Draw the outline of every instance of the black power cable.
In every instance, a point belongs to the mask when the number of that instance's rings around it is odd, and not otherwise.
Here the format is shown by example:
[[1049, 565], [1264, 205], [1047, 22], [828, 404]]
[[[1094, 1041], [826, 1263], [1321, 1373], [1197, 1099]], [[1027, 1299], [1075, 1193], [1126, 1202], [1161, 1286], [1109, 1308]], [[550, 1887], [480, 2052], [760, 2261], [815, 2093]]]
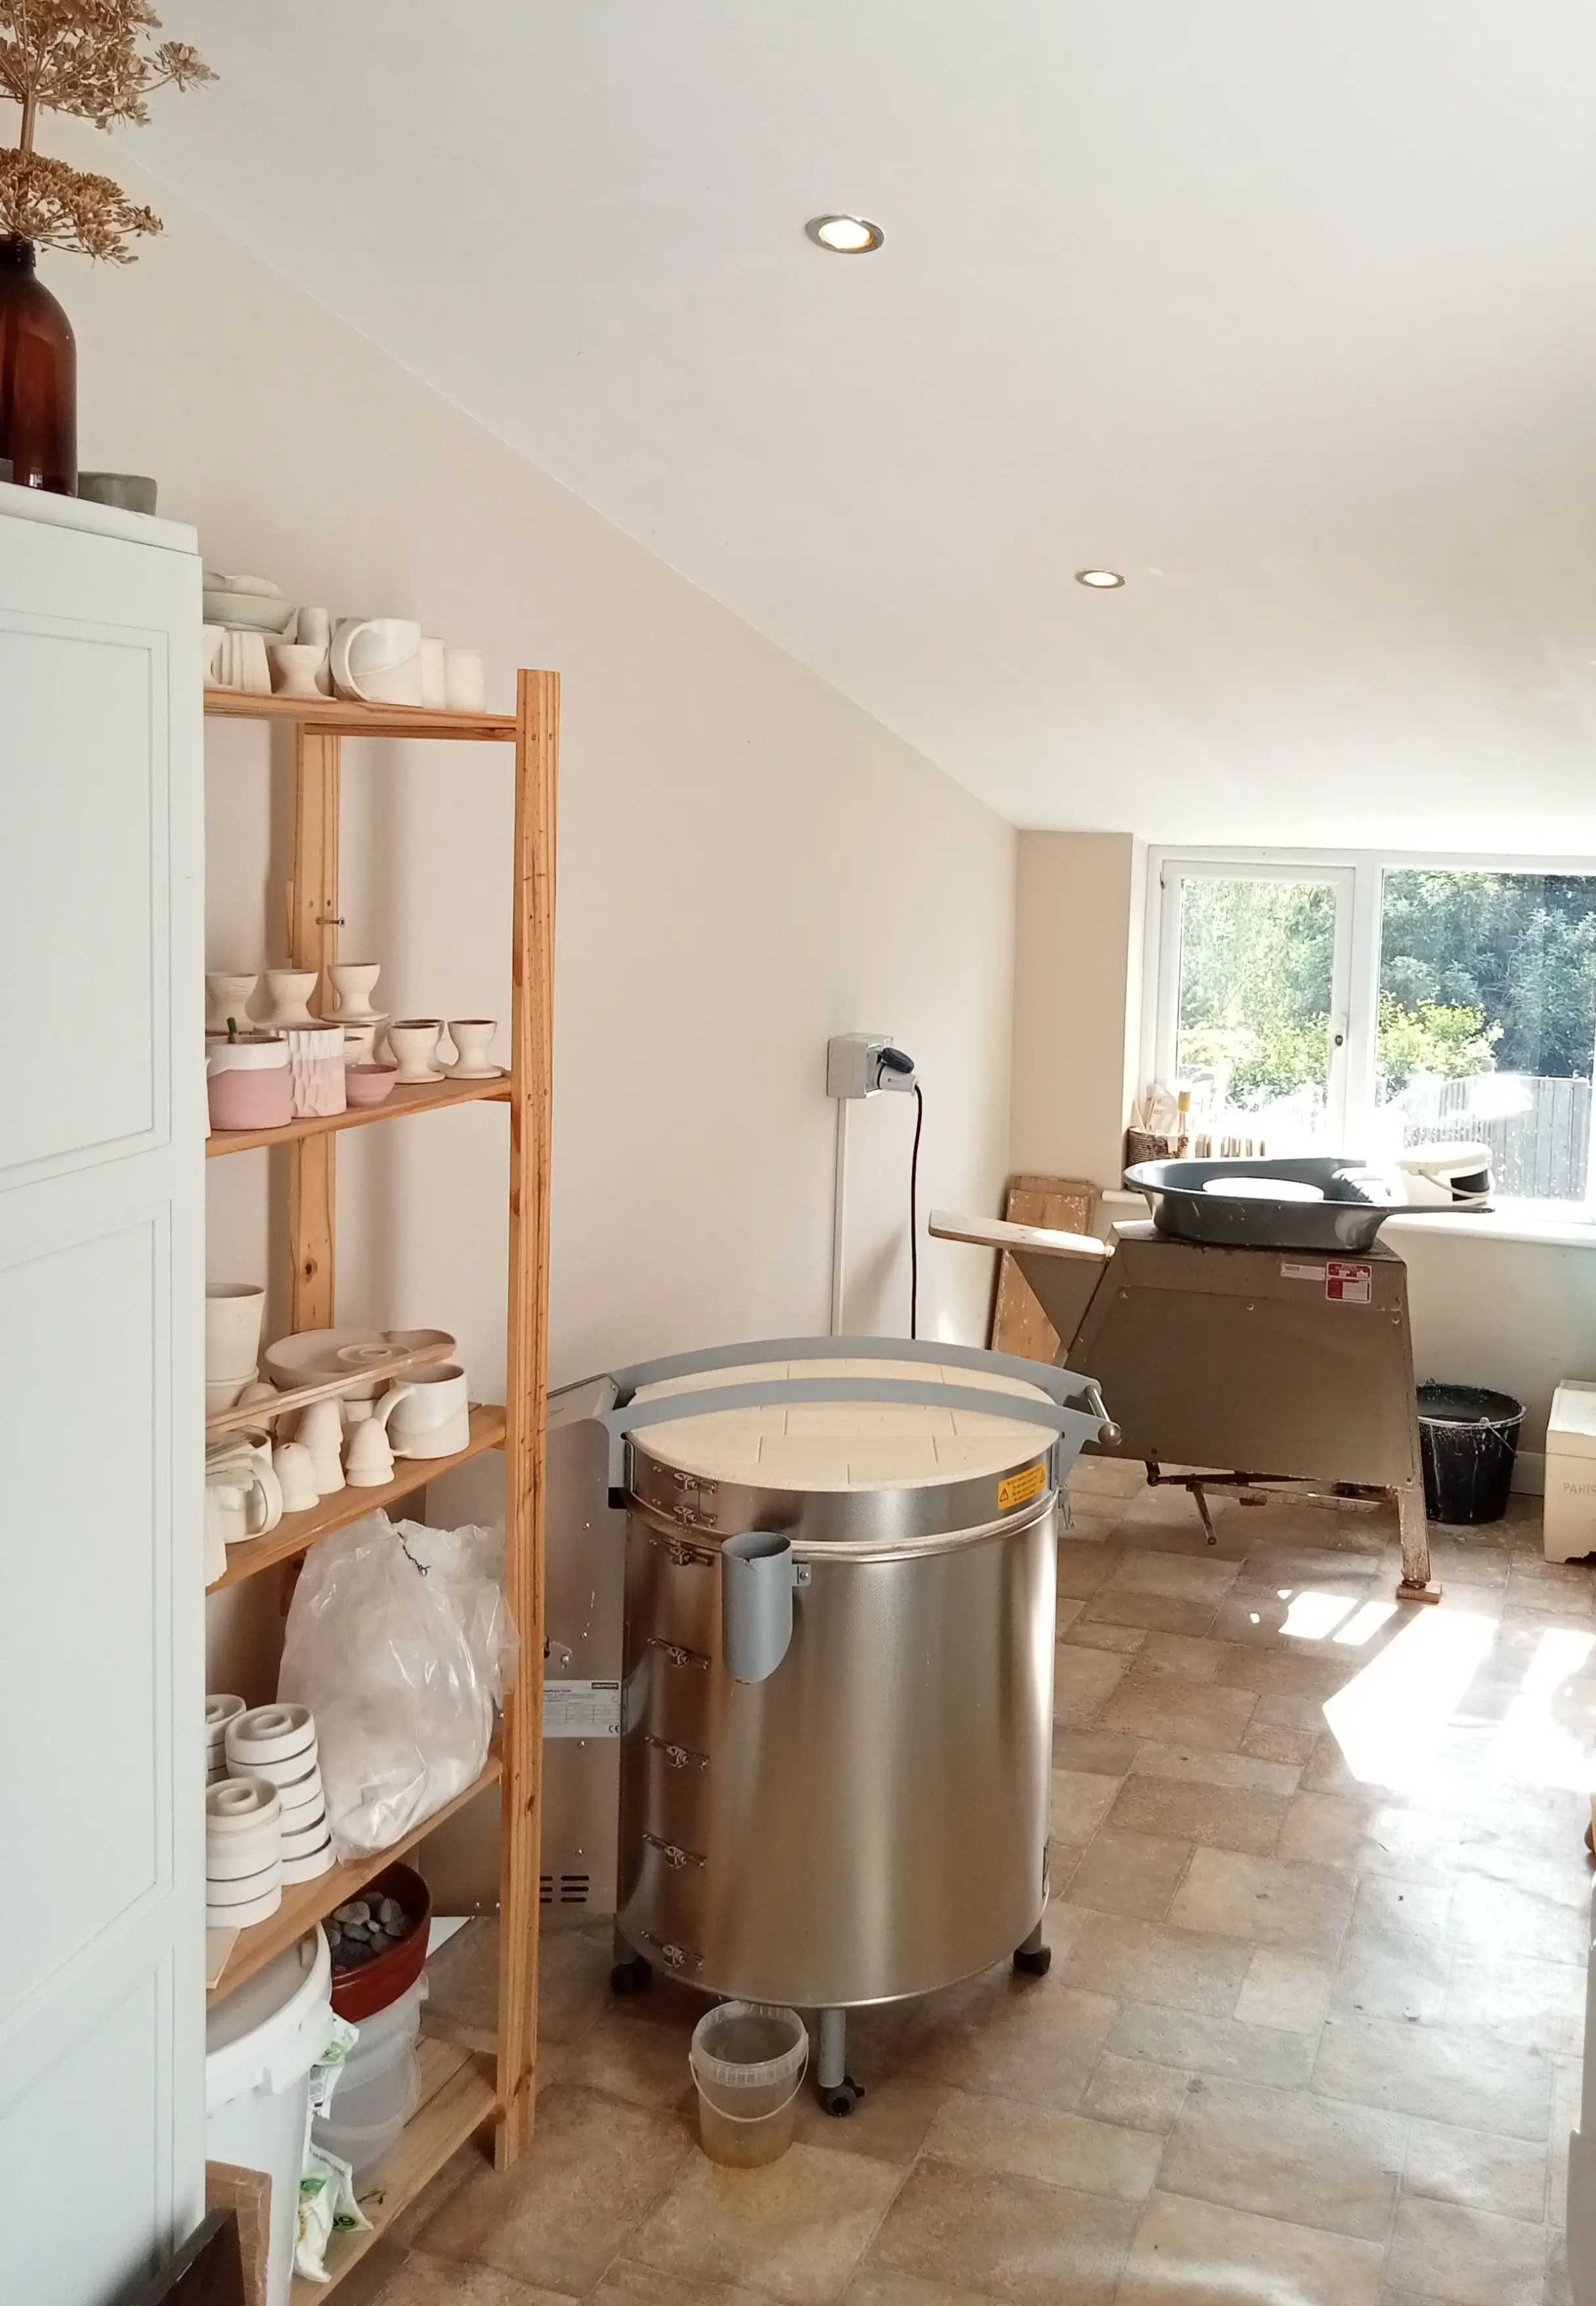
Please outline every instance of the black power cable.
[[911, 1276], [910, 1340], [917, 1339], [917, 1168], [924, 1115], [924, 1100], [921, 1087], [917, 1080], [914, 1089], [917, 1104], [917, 1115], [911, 1158], [909, 1203]]

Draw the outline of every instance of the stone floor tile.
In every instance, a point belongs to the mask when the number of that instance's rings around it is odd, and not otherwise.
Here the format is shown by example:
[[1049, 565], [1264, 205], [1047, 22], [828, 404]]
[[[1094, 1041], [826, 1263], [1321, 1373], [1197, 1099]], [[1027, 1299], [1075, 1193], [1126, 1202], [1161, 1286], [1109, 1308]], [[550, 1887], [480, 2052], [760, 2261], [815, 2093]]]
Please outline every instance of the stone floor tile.
[[1354, 1918], [1343, 1944], [1331, 1991], [1331, 2008], [1338, 2012], [1402, 2020], [1411, 2023], [1438, 2024], [1444, 2012], [1455, 1957], [1448, 1942], [1396, 1926], [1365, 1926]]
[[1063, 1892], [1066, 1903], [1101, 1912], [1155, 1921], [1164, 1918], [1192, 1856], [1192, 1843], [1143, 1834], [1110, 1832], [1101, 1830], [1080, 1858]]
[[1334, 1973], [1331, 1964], [1268, 1946], [1254, 1952], [1233, 2015], [1244, 2023], [1269, 2027], [1317, 2038], [1328, 2008]]
[[[1129, 1658], [1139, 1655], [1148, 1636], [1140, 1622], [1124, 1623], [1114, 1618], [1105, 1619], [1085, 1614], [1072, 1623], [1062, 1638], [1066, 1646], [1102, 1650]], [[1084, 1613], [1097, 1607], [1096, 1602], [1081, 1605]]]
[[1093, 1837], [1113, 1806], [1120, 1788], [1120, 1779], [1057, 1767], [1053, 1771], [1049, 1836], [1054, 1843], [1082, 1849]]
[[857, 2017], [850, 2020], [850, 2065], [864, 2085], [864, 2093], [851, 2115], [841, 2119], [827, 2115], [807, 2082], [800, 2092], [795, 2135], [811, 2144], [894, 2164], [909, 2164], [923, 2148], [935, 2114], [948, 2095], [946, 2087], [906, 2071], [883, 2071], [869, 2062], [869, 2040]]
[[739, 2285], [683, 2279], [624, 2258], [614, 2262], [585, 2302], [585, 2306], [770, 2306], [767, 2296]]
[[[525, 2284], [486, 2264], [464, 2264], [422, 2250], [411, 2251], [380, 2293], [381, 2306], [571, 2306], [571, 2294]], [[347, 2281], [339, 2285], [340, 2293], [354, 2296]], [[657, 2306], [670, 2306], [670, 2302], [660, 2301]]]
[[1199, 1848], [1170, 1910], [1170, 1919], [1179, 1927], [1257, 1943], [1268, 1943], [1325, 1959], [1336, 1954], [1352, 1909], [1353, 1885], [1346, 1875], [1329, 1867]]
[[1130, 1774], [1167, 1778], [1182, 1782], [1199, 1783], [1264, 1792], [1288, 1799], [1296, 1792], [1302, 1774], [1298, 1768], [1182, 1739], [1168, 1742], [1154, 1739], [1139, 1743], [1130, 1767]]
[[1081, 2112], [1096, 2119], [1166, 2136], [1179, 2114], [1191, 2075], [1183, 2071], [1105, 2052], [1080, 2105]]
[[1139, 1671], [1164, 1675], [1189, 1682], [1213, 1680], [1228, 1653], [1223, 1644], [1183, 1635], [1149, 1631], [1139, 1652]]
[[[605, 2011], [566, 2054], [560, 2079], [565, 2083], [605, 2093], [635, 2105], [664, 2112], [694, 2110], [695, 2095], [687, 2062], [693, 2026], [687, 2022], [660, 2020], [645, 2008], [629, 2006]], [[653, 1996], [639, 1998], [644, 2006]]]
[[1096, 1725], [1102, 1710], [1127, 1673], [1130, 1660], [1112, 1653], [1061, 1643], [1055, 1647], [1054, 1722], [1076, 1729]]
[[1116, 2003], [1105, 1994], [1080, 1989], [1069, 1981], [1071, 1953], [1040, 1979], [1016, 1978], [1006, 1964], [929, 1999], [914, 2015], [907, 2064], [923, 2077], [982, 2094], [1003, 2096], [1065, 2111], [1074, 2109], [1089, 2081], [1116, 2014]]
[[869, 2252], [867, 2265], [925, 2276], [989, 2293], [1010, 2306], [1110, 2306], [1139, 2215], [1139, 2206], [1070, 2191], [1038, 2181], [926, 2157], [918, 2164], [894, 2201]]
[[425, 2250], [450, 2259], [482, 2261], [523, 2282], [581, 2297], [593, 2285], [694, 2149], [691, 2132], [684, 2121], [636, 2108], [561, 2082], [542, 2093], [532, 2141], [514, 2167], [502, 2174], [484, 2168], [461, 2188], [422, 2232]]
[[1583, 2061], [1558, 2058], [1552, 2061], [1552, 2103], [1550, 2121], [1547, 2216], [1548, 2225], [1558, 2228], [1566, 2224], [1570, 2135], [1581, 2122]]
[[1320, 1703], [1336, 1695], [1357, 1670], [1357, 1662], [1345, 1653], [1326, 1656], [1305, 1654], [1310, 1644], [1283, 1649], [1270, 1646], [1244, 1597], [1232, 1596], [1216, 1615], [1212, 1637], [1233, 1645], [1216, 1678], [1225, 1686], [1250, 1689], [1259, 1695], [1293, 1695]]
[[1164, 2149], [1162, 2139], [1146, 2131], [1086, 2117], [1079, 2114], [1052, 2111], [953, 2090], [945, 2097], [926, 2142], [926, 2152], [933, 2157], [1039, 2180], [1080, 2191], [1139, 2203], [1150, 2193]]
[[1550, 2062], [1535, 2052], [1440, 2027], [1333, 2011], [1322, 2035], [1313, 2076], [1314, 2088], [1326, 2095], [1434, 2121], [1538, 2141], [1546, 2138], [1551, 2085]]
[[1548, 2160], [1545, 2145], [1416, 2119], [1410, 2123], [1408, 2148], [1403, 2180], [1404, 2191], [1470, 2208], [1483, 2209], [1538, 2225], [1545, 2216]]
[[627, 2254], [644, 2266], [699, 2282], [739, 2282], [793, 2306], [830, 2306], [841, 2293], [905, 2176], [901, 2167], [797, 2142], [778, 2161], [750, 2172], [724, 2168], [695, 2152], [633, 2237]]
[[866, 2265], [857, 2271], [843, 2295], [841, 2306], [994, 2306], [991, 2293], [913, 2275]]
[[1567, 2234], [1562, 2230], [1549, 2229], [1547, 2238], [1547, 2259], [1543, 2293], [1543, 2306], [1575, 2306], [1568, 2262]]
[[1205, 1556], [1191, 1556], [1126, 1545], [1117, 1549], [1118, 1558], [1110, 1584], [1122, 1593], [1137, 1592], [1208, 1603], [1216, 1607], [1237, 1579], [1237, 1565]]
[[1233, 2011], [1248, 1969], [1249, 1950], [1234, 1943], [1132, 1919], [1090, 1916], [1058, 1969], [1067, 1983], [1118, 2001], [1135, 2000], [1208, 2015], [1225, 2016]]
[[1073, 1623], [1084, 1605], [1081, 1599], [1059, 1596], [1055, 1602], [1055, 1635], [1062, 1636]]
[[1109, 2036], [1107, 2048], [1119, 2057], [1150, 2061], [1218, 2079], [1246, 2080], [1284, 2089], [1304, 2088], [1313, 2069], [1316, 2046], [1312, 2037], [1183, 2011], [1130, 2003], [1122, 2010]]
[[1208, 1600], [1121, 1587], [1110, 1580], [1093, 1596], [1084, 1608], [1080, 1627], [1094, 1623], [1104, 1626], [1138, 1628], [1196, 1638], [1205, 1634], [1214, 1617], [1213, 1604]]
[[1107, 1821], [1112, 1832], [1154, 1834], [1259, 1856], [1272, 1854], [1289, 1810], [1285, 1797], [1246, 1788], [1216, 1786], [1198, 1781], [1164, 1779], [1136, 1772], [1119, 1786]]
[[1190, 1683], [1132, 1672], [1122, 1680], [1101, 1711], [1101, 1727], [1185, 1747], [1208, 1747], [1233, 1752], [1257, 1701], [1251, 1692]]
[[539, 2039], [558, 2044], [574, 2041], [610, 2002], [609, 1974], [612, 1958], [609, 1946], [577, 1930], [549, 1929], [542, 1934], [539, 1956]]
[[1256, 1711], [1242, 1738], [1242, 1751], [1247, 1755], [1302, 1769], [1310, 1761], [1317, 1738], [1315, 1730], [1260, 1721]]
[[1588, 1907], [1570, 1906], [1467, 1871], [1458, 1875], [1450, 1912], [1449, 1933], [1461, 1952], [1495, 1955], [1506, 1947], [1524, 1957], [1556, 1963], [1583, 1964], [1589, 1950], [1590, 1917]]
[[1576, 1965], [1544, 1962], [1505, 1952], [1492, 1960], [1460, 1953], [1454, 1961], [1444, 2013], [1446, 2022], [1532, 2047], [1577, 2057], [1583, 2049], [1587, 1972]]
[[1457, 2306], [1541, 2306], [1545, 2259], [1545, 2232], [1542, 2226], [1421, 2197], [1404, 2195], [1398, 2206], [1387, 2268], [1390, 2284], [1400, 2290], [1422, 2284], [1428, 2292]]
[[1054, 1726], [1053, 1744], [1054, 1768], [1122, 1779], [1131, 1768], [1143, 1742], [1133, 1737], [1108, 1733], [1092, 1730]]
[[1060, 1597], [1084, 1599], [1090, 1596], [1115, 1571], [1119, 1558], [1118, 1549], [1104, 1542], [1092, 1542], [1062, 1537], [1058, 1550], [1057, 1591]]
[[1380, 2288], [1381, 2249], [1374, 2243], [1181, 2198], [1159, 2191], [1142, 2215], [1115, 2306], [1230, 2306], [1236, 2301], [1291, 2306], [1376, 2306]]
[[1399, 2116], [1313, 2097], [1311, 2093], [1199, 2078], [1192, 2084], [1159, 2169], [1159, 2190], [1384, 2244], [1403, 2167], [1407, 2123]]

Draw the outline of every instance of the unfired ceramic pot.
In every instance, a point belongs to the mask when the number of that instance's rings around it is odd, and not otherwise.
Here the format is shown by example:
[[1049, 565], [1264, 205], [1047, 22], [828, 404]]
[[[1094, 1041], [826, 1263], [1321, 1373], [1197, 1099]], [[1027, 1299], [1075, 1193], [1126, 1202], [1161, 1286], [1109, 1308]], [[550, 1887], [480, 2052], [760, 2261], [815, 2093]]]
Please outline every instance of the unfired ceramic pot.
[[283, 1126], [293, 1119], [293, 1097], [287, 1041], [279, 1034], [258, 1030], [234, 1038], [208, 1038], [206, 1055], [209, 1109], [211, 1128], [219, 1131], [253, 1130]]

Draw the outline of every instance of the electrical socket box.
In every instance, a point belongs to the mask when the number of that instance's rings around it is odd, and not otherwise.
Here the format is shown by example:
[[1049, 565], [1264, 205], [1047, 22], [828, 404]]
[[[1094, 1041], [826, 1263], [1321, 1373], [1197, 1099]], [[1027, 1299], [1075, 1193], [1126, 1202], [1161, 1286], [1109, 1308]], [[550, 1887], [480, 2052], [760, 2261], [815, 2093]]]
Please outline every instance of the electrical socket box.
[[881, 1066], [882, 1053], [895, 1046], [892, 1035], [855, 1033], [831, 1038], [827, 1046], [827, 1094], [836, 1099], [863, 1098], [885, 1090], [907, 1091], [915, 1087], [914, 1070], [904, 1072]]

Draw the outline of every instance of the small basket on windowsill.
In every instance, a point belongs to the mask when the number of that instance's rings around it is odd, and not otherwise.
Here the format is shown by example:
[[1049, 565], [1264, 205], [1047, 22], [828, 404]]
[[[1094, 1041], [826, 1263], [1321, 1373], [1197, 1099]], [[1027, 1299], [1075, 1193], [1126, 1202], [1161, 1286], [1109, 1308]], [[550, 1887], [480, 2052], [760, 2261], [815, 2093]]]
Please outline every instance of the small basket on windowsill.
[[1129, 1168], [1141, 1163], [1174, 1157], [1175, 1149], [1174, 1142], [1164, 1135], [1131, 1127], [1127, 1129], [1125, 1140], [1125, 1167]]

